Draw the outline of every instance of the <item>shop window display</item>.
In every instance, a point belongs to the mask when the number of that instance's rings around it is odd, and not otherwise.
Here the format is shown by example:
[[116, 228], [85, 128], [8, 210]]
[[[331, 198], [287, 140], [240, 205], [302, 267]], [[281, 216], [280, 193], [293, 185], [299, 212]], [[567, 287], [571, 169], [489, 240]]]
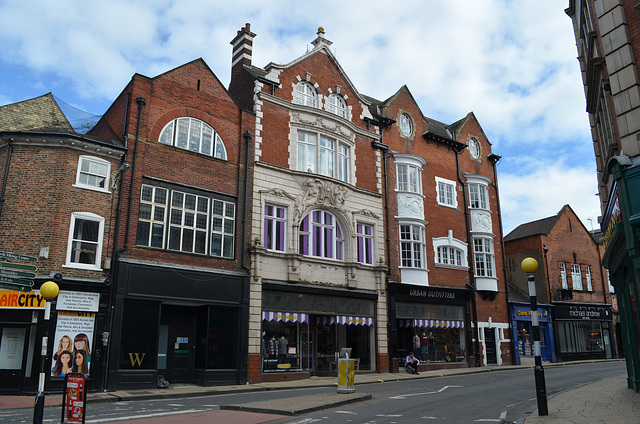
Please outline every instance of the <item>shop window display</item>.
[[[413, 351], [420, 361], [428, 363], [433, 362], [467, 362], [467, 353], [465, 335], [462, 321], [426, 320], [399, 320], [401, 326], [398, 330], [398, 339], [399, 343], [398, 356], [405, 357], [408, 352]], [[421, 321], [427, 322], [421, 326], [419, 323]], [[417, 322], [419, 325], [412, 325]]]
[[297, 320], [285, 321], [270, 320], [265, 319], [263, 322], [263, 330], [261, 340], [261, 346], [263, 362], [263, 372], [267, 373], [276, 372], [289, 372], [309, 370], [311, 362], [310, 353], [310, 347], [309, 326], [305, 319], [301, 322]]

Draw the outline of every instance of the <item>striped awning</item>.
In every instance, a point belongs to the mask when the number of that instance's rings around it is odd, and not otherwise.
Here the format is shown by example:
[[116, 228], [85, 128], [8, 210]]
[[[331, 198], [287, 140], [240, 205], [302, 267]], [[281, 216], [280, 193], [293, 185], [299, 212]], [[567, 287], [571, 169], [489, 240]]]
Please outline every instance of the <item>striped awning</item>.
[[404, 319], [400, 320], [397, 320], [400, 327], [412, 327], [435, 328], [464, 328], [464, 321], [454, 320], [444, 320], [422, 319]]
[[368, 317], [346, 316], [321, 316], [317, 318], [317, 324], [322, 325], [330, 325], [334, 324], [343, 325], [351, 325], [374, 326], [374, 318]]
[[309, 318], [308, 314], [304, 313], [277, 312], [264, 311], [262, 313], [262, 319], [266, 321], [272, 321], [295, 322], [300, 322], [307, 323]]

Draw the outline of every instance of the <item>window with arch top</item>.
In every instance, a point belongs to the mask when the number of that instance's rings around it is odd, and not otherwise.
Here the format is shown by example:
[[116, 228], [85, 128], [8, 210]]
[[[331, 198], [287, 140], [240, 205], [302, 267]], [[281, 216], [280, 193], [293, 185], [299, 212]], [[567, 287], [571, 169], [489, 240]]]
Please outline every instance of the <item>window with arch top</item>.
[[159, 139], [160, 143], [203, 154], [220, 159], [227, 160], [227, 153], [222, 139], [216, 131], [208, 124], [196, 118], [183, 117], [175, 119], [166, 125], [161, 132]]
[[317, 94], [315, 88], [311, 84], [307, 82], [301, 81], [296, 85], [295, 90], [294, 103], [307, 106], [313, 107], [317, 107]]
[[333, 93], [328, 96], [327, 101], [327, 111], [343, 118], [347, 119], [347, 108], [346, 103], [343, 97], [337, 94]]
[[338, 260], [343, 260], [344, 244], [344, 236], [341, 228], [335, 216], [328, 211], [320, 210], [311, 211], [301, 222], [299, 233], [299, 244], [300, 253], [305, 255]]

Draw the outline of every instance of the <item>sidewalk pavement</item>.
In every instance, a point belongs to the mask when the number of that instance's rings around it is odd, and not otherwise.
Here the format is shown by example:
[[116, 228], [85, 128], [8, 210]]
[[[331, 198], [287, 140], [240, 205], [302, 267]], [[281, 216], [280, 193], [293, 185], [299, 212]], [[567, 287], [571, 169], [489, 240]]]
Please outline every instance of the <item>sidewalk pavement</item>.
[[[524, 420], [524, 424], [574, 424], [595, 423], [618, 424], [640, 424], [640, 393], [636, 393], [626, 385], [626, 375], [605, 379], [564, 392], [548, 399], [549, 416], [539, 417], [537, 409]], [[271, 390], [337, 386], [336, 377], [313, 377], [309, 379], [240, 385], [205, 387], [190, 385], [172, 385], [166, 389], [126, 390], [107, 392], [88, 393], [87, 403], [129, 401], [215, 395], [234, 393], [246, 393]], [[227, 405], [222, 408], [245, 411], [289, 415], [296, 415], [372, 398], [356, 389], [356, 393], [338, 394], [324, 394], [305, 396], [297, 399], [294, 406], [287, 398], [277, 401], [272, 400], [267, 403], [257, 402], [250, 402], [239, 405]], [[437, 377], [448, 375], [503, 371], [521, 368], [533, 368], [529, 366], [519, 366], [506, 365], [474, 368], [446, 369], [422, 372], [418, 375], [409, 374], [403, 371], [396, 373], [364, 373], [355, 375], [355, 385], [359, 385], [411, 379], [419, 379]], [[34, 396], [0, 396], [0, 409], [11, 408], [34, 408]], [[46, 406], [62, 405], [62, 394], [48, 394], [46, 398]], [[553, 366], [605, 361], [582, 361], [557, 364], [544, 364], [545, 368]]]

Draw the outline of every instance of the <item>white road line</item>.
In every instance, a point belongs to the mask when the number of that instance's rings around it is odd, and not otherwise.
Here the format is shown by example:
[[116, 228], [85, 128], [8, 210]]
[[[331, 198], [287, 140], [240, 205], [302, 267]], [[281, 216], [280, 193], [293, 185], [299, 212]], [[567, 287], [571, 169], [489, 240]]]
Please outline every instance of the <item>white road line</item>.
[[357, 415], [357, 413], [350, 411], [335, 411], [335, 413], [344, 414], [348, 414]]
[[505, 419], [506, 419], [507, 411], [503, 411], [500, 416], [501, 421]]
[[391, 397], [389, 398], [392, 399], [406, 399], [407, 397], [424, 395], [429, 394], [431, 394], [440, 393], [449, 388], [461, 388], [464, 386], [449, 385], [451, 386], [446, 386], [440, 389], [440, 390], [428, 392], [418, 393], [413, 393]]
[[140, 415], [132, 416], [119, 417], [98, 419], [92, 420], [86, 420], [85, 423], [99, 423], [117, 421], [131, 420], [136, 419], [149, 418], [163, 416], [184, 414], [193, 413], [204, 412], [208, 409], [203, 410], [201, 409], [197, 410], [193, 410], [175, 411], [171, 412], [157, 413]]
[[476, 419], [478, 420], [474, 420], [474, 422], [501, 422], [501, 420], [499, 419]]
[[379, 417], [401, 417], [404, 415], [393, 415], [392, 415], [379, 414], [375, 416]]
[[439, 418], [430, 416], [424, 416], [426, 417], [421, 417], [421, 419], [433, 420], [437, 420]]

